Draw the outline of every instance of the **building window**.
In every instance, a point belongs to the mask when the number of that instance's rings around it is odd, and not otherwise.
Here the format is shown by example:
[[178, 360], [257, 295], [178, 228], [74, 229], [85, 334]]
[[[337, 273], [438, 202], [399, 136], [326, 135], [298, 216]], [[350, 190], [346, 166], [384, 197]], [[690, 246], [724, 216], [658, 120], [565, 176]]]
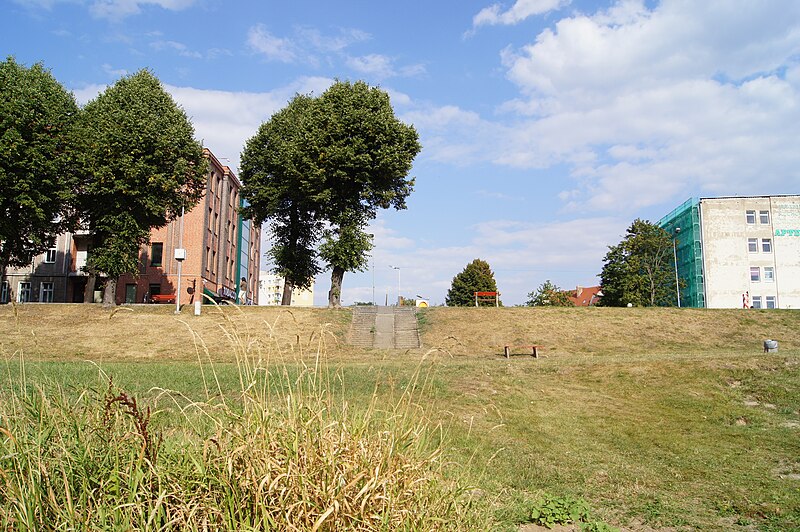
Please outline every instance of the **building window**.
[[751, 308], [757, 309], [761, 309], [762, 307], [762, 300], [761, 296], [752, 296], [752, 303]]
[[747, 210], [746, 213], [746, 220], [747, 224], [755, 224], [756, 222], [756, 211], [754, 210]]
[[3, 281], [0, 290], [0, 303], [8, 303], [9, 293], [9, 285], [8, 281]]
[[31, 299], [31, 282], [19, 282], [18, 287], [17, 302], [29, 302]]
[[748, 238], [748, 251], [751, 253], [757, 253], [758, 251], [758, 239], [756, 238]]
[[751, 282], [759, 282], [760, 280], [760, 267], [750, 267], [750, 278]]
[[765, 253], [770, 253], [772, 252], [771, 245], [771, 239], [762, 239], [762, 251]]
[[162, 266], [163, 254], [163, 243], [157, 242], [151, 243], [151, 266]]
[[767, 210], [761, 210], [763, 211], [759, 211], [759, 218], [760, 224], [765, 224], [765, 225], [770, 223], [769, 211]]
[[45, 253], [44, 262], [47, 263], [55, 263], [56, 259], [56, 254], [57, 252], [55, 248], [49, 248]]
[[767, 282], [774, 282], [774, 267], [764, 267], [764, 281]]
[[765, 301], [766, 299], [766, 308], [769, 309], [775, 309], [776, 307], [776, 297], [774, 296], [766, 296]]
[[54, 290], [52, 282], [42, 282], [40, 285], [40, 295], [39, 300], [40, 302], [51, 303], [53, 302], [53, 298]]

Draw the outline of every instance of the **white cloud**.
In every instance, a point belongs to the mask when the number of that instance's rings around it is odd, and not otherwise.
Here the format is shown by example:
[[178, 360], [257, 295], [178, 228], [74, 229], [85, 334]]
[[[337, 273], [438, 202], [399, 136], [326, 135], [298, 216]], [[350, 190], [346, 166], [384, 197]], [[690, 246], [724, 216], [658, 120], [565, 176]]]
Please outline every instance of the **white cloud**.
[[249, 29], [247, 37], [247, 44], [255, 51], [263, 55], [269, 60], [273, 60], [287, 63], [291, 63], [297, 60], [296, 46], [291, 40], [277, 37], [271, 34], [262, 23]]
[[473, 17], [473, 28], [485, 25], [514, 25], [532, 16], [542, 14], [559, 9], [570, 2], [568, 0], [517, 0], [512, 6], [504, 11], [502, 4], [494, 4], [483, 9]]
[[334, 35], [323, 35], [318, 29], [306, 27], [301, 27], [296, 29], [296, 33], [301, 40], [307, 43], [313, 48], [321, 52], [341, 52], [352, 45], [358, 43], [370, 40], [372, 35], [361, 30], [350, 28], [341, 28], [338, 34]]
[[800, 180], [800, 152], [793, 146], [800, 135], [800, 3], [729, 1], [664, 0], [651, 9], [642, 0], [621, 0], [594, 14], [576, 14], [562, 18], [537, 35], [533, 43], [503, 50], [500, 55], [509, 79], [519, 87], [520, 96], [499, 106], [497, 118], [484, 118], [456, 108], [422, 109], [407, 114], [429, 140], [424, 143], [428, 157], [455, 162], [459, 157], [521, 168], [549, 168], [563, 164], [569, 177], [560, 195], [567, 209], [628, 212], [701, 194], [748, 194], [785, 193]]
[[348, 57], [345, 64], [350, 68], [361, 74], [365, 74], [380, 79], [385, 79], [398, 76], [405, 77], [412, 77], [421, 75], [426, 72], [425, 66], [421, 64], [410, 65], [401, 67], [395, 67], [395, 59], [385, 55], [377, 54], [370, 54], [365, 56], [355, 57]]
[[109, 64], [105, 62], [102, 66], [103, 71], [109, 76], [115, 78], [119, 78], [127, 75], [128, 71], [124, 68], [116, 69]]
[[158, 40], [150, 43], [150, 47], [157, 51], [168, 50], [172, 50], [182, 57], [196, 58], [198, 59], [204, 56], [199, 52], [191, 50], [184, 44], [176, 41], [170, 41]]
[[188, 8], [193, 4], [195, 0], [96, 0], [89, 7], [90, 13], [97, 18], [103, 18], [113, 20], [120, 20], [128, 16], [139, 14], [144, 6], [157, 6], [164, 9], [172, 11], [179, 11]]
[[203, 140], [204, 145], [220, 158], [226, 160], [232, 168], [238, 168], [240, 154], [246, 141], [256, 133], [259, 126], [285, 105], [297, 93], [323, 92], [333, 81], [327, 78], [308, 77], [299, 79], [290, 85], [262, 93], [221, 91], [169, 86], [164, 87], [184, 109], [194, 124], [196, 137]]

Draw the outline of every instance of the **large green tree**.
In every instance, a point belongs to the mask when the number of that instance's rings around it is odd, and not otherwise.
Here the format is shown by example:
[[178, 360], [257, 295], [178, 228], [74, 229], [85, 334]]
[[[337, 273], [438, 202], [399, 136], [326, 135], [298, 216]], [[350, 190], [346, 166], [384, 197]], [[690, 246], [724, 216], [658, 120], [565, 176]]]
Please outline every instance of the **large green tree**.
[[527, 306], [549, 306], [570, 307], [575, 305], [569, 296], [569, 293], [563, 290], [548, 279], [539, 286], [537, 290], [528, 294]]
[[296, 95], [285, 107], [260, 126], [256, 134], [247, 141], [241, 156], [242, 197], [248, 202], [242, 214], [260, 224], [266, 222], [269, 226], [272, 245], [267, 254], [274, 265], [274, 271], [285, 278], [282, 306], [290, 304], [293, 287], [307, 288], [316, 274], [320, 272], [315, 247], [324, 227], [324, 205], [330, 195], [325, 192], [324, 180], [316, 164], [315, 146], [318, 139], [313, 125], [314, 99], [305, 95]]
[[675, 274], [673, 256], [673, 244], [669, 234], [662, 228], [648, 221], [636, 219], [627, 230], [625, 238], [617, 246], [609, 246], [609, 250], [604, 259], [604, 265], [600, 276], [603, 295], [600, 303], [604, 306], [625, 306], [629, 303], [638, 306], [671, 306], [676, 304]]
[[180, 215], [182, 208], [191, 209], [199, 200], [205, 189], [207, 166], [201, 146], [194, 138], [194, 129], [187, 115], [164, 89], [158, 79], [149, 70], [142, 70], [120, 80], [84, 107], [79, 121], [82, 150], [87, 176], [80, 186], [82, 221], [93, 237], [87, 267], [92, 274], [104, 274], [108, 277], [103, 300], [104, 304], [114, 305], [117, 280], [121, 274], [138, 272], [138, 253], [141, 246], [148, 242], [151, 230], [163, 226]]
[[71, 129], [78, 112], [78, 107], [71, 93], [67, 92], [40, 63], [27, 68], [10, 57], [0, 64], [0, 282], [4, 279], [7, 266], [23, 266], [29, 264], [34, 256], [51, 247], [57, 235], [70, 227], [73, 218], [74, 180], [79, 169], [74, 160], [74, 150], [70, 145]]
[[447, 306], [475, 306], [475, 292], [497, 292], [497, 285], [492, 271], [488, 263], [480, 259], [475, 259], [465, 267], [465, 269], [454, 277], [452, 281], [451, 286], [446, 296], [446, 302]]
[[[323, 258], [332, 269], [329, 305], [339, 306], [344, 273], [362, 268], [371, 245], [364, 229], [380, 208], [406, 208], [406, 199], [413, 189], [413, 179], [407, 178], [414, 158], [421, 149], [415, 129], [396, 119], [387, 93], [363, 82], [354, 83], [337, 81], [319, 97], [297, 95], [285, 109], [272, 116], [248, 142], [242, 155], [243, 196], [250, 204], [246, 212], [258, 221], [269, 221], [273, 234], [283, 233], [291, 238], [285, 241], [275, 240], [274, 244], [287, 252], [278, 257], [272, 252], [276, 271], [286, 277], [288, 287], [306, 285], [317, 272], [314, 268], [304, 268], [295, 279], [291, 263], [310, 264], [316, 253], [314, 247], [327, 227]], [[284, 291], [283, 304], [288, 304], [292, 292]]]
[[332, 247], [338, 248], [336, 252], [325, 255], [332, 269], [329, 306], [339, 306], [344, 274], [348, 271], [358, 271], [365, 266], [371, 243], [362, 227], [375, 217], [378, 209], [406, 209], [406, 199], [413, 190], [414, 180], [408, 178], [414, 159], [421, 149], [415, 129], [395, 117], [388, 93], [361, 81], [353, 83], [337, 81], [316, 100], [318, 111], [314, 116], [319, 119], [318, 132], [320, 136], [318, 162], [330, 194], [327, 218], [334, 226], [339, 236], [338, 240], [328, 240], [328, 252]]

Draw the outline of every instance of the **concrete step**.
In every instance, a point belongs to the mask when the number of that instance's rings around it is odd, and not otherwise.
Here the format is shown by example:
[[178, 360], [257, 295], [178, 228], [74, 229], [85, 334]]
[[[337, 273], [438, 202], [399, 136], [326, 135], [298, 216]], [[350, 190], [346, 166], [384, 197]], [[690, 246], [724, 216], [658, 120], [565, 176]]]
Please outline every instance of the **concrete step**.
[[417, 325], [416, 310], [412, 307], [371, 307], [354, 307], [352, 323], [349, 335], [349, 344], [359, 347], [370, 347], [386, 349], [413, 349], [421, 347]]

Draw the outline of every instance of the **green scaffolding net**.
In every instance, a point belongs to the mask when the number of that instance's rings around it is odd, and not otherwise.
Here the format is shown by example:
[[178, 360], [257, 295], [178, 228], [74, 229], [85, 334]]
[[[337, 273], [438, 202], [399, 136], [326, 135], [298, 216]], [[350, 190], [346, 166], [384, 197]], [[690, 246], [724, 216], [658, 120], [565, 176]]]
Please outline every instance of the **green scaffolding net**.
[[672, 236], [675, 246], [678, 277], [682, 282], [680, 293], [680, 306], [699, 308], [705, 307], [701, 234], [700, 221], [699, 198], [691, 198], [676, 208], [657, 223]]

